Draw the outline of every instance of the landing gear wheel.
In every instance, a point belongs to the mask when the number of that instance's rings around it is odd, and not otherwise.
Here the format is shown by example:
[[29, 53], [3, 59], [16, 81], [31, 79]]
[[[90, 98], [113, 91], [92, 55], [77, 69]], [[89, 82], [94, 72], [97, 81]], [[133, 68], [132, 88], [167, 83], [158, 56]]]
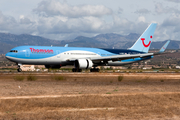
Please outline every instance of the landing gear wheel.
[[99, 72], [101, 70], [98, 68], [94, 68], [89, 70], [91, 71], [89, 72]]
[[82, 69], [78, 69], [74, 68], [73, 67], [72, 72], [82, 72]]
[[82, 72], [82, 69], [78, 69], [78, 72]]
[[75, 72], [76, 69], [74, 68], [73, 67], [72, 72]]
[[22, 72], [22, 69], [20, 68], [17, 69], [18, 72]]

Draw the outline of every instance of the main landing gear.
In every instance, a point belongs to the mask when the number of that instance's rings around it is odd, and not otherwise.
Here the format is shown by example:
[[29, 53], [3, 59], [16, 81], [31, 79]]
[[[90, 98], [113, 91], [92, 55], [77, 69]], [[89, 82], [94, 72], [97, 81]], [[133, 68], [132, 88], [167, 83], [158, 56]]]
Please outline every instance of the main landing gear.
[[82, 69], [78, 69], [74, 68], [73, 67], [72, 72], [82, 72]]
[[101, 70], [98, 68], [93, 67], [95, 68], [90, 69], [90, 72], [99, 72]]
[[[90, 72], [99, 72], [101, 70], [98, 68], [93, 67], [95, 68], [90, 69]], [[82, 69], [78, 69], [74, 68], [73, 67], [72, 72], [82, 72]]]

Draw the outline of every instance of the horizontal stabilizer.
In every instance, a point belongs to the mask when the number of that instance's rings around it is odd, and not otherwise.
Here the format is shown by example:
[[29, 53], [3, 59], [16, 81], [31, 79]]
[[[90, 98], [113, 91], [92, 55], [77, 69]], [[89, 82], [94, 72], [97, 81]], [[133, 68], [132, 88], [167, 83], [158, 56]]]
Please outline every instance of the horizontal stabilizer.
[[159, 51], [158, 53], [163, 53], [166, 49], [170, 42], [170, 40], [168, 40]]
[[68, 44], [67, 44], [63, 47], [68, 47]]
[[160, 52], [154, 53], [154, 55], [158, 55], [163, 53], [166, 49], [170, 42], [170, 40], [168, 40], [162, 47], [159, 51]]

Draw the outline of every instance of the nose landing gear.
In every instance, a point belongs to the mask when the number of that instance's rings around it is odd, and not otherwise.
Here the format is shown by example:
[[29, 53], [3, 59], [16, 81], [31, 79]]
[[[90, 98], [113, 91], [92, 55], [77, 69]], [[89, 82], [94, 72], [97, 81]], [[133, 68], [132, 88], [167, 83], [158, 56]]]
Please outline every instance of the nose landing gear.
[[18, 72], [22, 72], [21, 65], [23, 64], [18, 64], [18, 69], [17, 70]]
[[22, 69], [20, 68], [17, 69], [18, 72], [22, 72]]

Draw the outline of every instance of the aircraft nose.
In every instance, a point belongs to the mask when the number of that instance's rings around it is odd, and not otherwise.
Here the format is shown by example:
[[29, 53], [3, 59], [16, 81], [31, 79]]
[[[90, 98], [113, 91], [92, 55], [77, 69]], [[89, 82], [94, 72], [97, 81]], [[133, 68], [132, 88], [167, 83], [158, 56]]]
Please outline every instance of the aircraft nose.
[[8, 52], [5, 56], [8, 60], [9, 58], [9, 54]]

